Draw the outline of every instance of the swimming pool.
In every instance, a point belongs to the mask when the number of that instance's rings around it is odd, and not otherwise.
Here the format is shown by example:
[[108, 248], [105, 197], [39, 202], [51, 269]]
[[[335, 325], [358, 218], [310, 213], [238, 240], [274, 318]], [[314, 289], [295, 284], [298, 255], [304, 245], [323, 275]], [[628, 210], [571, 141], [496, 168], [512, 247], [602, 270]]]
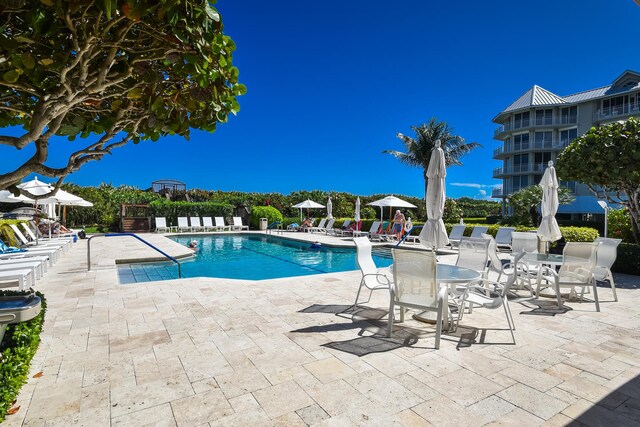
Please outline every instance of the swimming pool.
[[[312, 249], [313, 244], [264, 235], [218, 235], [196, 236], [170, 236], [174, 241], [186, 246], [193, 240], [197, 241], [198, 250], [194, 259], [181, 261], [182, 277], [209, 277], [252, 280], [260, 280], [354, 270], [358, 269], [355, 248], [333, 248], [324, 246], [319, 249]], [[118, 265], [118, 274], [120, 283], [130, 283], [174, 279], [178, 278], [177, 264], [170, 262], [161, 263], [143, 263]], [[389, 248], [382, 247], [373, 249], [374, 261], [379, 268], [391, 265], [392, 261]]]

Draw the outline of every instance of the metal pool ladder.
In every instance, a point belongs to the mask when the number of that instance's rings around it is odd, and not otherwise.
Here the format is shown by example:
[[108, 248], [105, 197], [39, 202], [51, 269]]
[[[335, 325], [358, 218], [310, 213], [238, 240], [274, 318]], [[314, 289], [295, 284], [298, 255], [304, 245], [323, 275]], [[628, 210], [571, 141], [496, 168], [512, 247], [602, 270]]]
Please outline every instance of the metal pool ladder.
[[178, 278], [181, 278], [181, 265], [179, 261], [137, 235], [133, 233], [108, 233], [106, 234], [96, 234], [88, 237], [87, 242], [87, 259], [88, 271], [92, 270], [91, 269], [91, 239], [95, 237], [117, 237], [128, 236], [133, 237], [150, 247], [164, 256], [170, 260], [176, 263], [178, 267]]

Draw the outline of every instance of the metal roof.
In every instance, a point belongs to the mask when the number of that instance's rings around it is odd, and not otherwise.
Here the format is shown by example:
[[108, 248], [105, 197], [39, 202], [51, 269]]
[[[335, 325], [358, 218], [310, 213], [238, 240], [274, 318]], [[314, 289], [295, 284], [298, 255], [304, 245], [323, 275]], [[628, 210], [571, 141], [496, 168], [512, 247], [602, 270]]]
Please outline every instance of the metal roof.
[[563, 98], [536, 85], [535, 85], [502, 112], [504, 113], [533, 106], [556, 105], [566, 103], [566, 102]]

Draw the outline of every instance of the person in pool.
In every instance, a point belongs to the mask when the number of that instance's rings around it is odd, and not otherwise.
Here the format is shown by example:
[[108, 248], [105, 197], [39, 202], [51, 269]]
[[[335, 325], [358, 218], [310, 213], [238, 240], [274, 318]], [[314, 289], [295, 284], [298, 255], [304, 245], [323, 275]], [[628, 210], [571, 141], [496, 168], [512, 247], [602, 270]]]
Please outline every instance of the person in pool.
[[194, 252], [197, 251], [197, 242], [194, 240], [193, 240], [189, 242], [188, 247], [194, 251]]

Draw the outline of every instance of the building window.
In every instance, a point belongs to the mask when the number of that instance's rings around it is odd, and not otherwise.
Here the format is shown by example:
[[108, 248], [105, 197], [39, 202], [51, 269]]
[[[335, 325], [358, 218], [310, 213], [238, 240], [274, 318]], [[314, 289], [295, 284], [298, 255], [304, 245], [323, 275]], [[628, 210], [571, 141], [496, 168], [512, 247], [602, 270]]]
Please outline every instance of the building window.
[[551, 109], [547, 109], [543, 110], [538, 110], [534, 113], [536, 113], [536, 120], [535, 124], [538, 126], [543, 125], [551, 125], [553, 122], [553, 110]]
[[529, 149], [529, 133], [515, 135], [513, 135], [513, 143], [514, 151], [526, 150]]
[[574, 106], [572, 107], [561, 108], [561, 124], [573, 124], [577, 123], [577, 108], [578, 107]]
[[608, 99], [604, 99], [602, 102], [602, 110], [605, 115], [615, 115], [622, 114], [623, 112], [624, 97], [622, 96], [612, 98]]
[[560, 131], [560, 144], [561, 148], [565, 147], [572, 141], [576, 138], [577, 138], [577, 129], [575, 128], [573, 129], [569, 129]]
[[529, 112], [525, 112], [523, 113], [519, 113], [514, 115], [514, 127], [515, 129], [529, 126], [530, 114]]
[[529, 180], [527, 175], [522, 175], [524, 176], [514, 176], [512, 179], [513, 186], [512, 187], [513, 192], [516, 192], [528, 186], [529, 186]]
[[552, 140], [552, 132], [550, 131], [545, 131], [543, 132], [535, 132], [534, 137], [534, 147], [537, 148], [551, 148]]
[[[546, 166], [551, 159], [551, 152], [540, 152], [534, 154], [534, 162], [537, 164], [543, 164]], [[536, 184], [539, 182], [537, 180]]]
[[528, 171], [529, 155], [527, 154], [520, 154], [518, 155], [514, 155], [513, 158], [513, 172], [515, 173], [524, 172]]

